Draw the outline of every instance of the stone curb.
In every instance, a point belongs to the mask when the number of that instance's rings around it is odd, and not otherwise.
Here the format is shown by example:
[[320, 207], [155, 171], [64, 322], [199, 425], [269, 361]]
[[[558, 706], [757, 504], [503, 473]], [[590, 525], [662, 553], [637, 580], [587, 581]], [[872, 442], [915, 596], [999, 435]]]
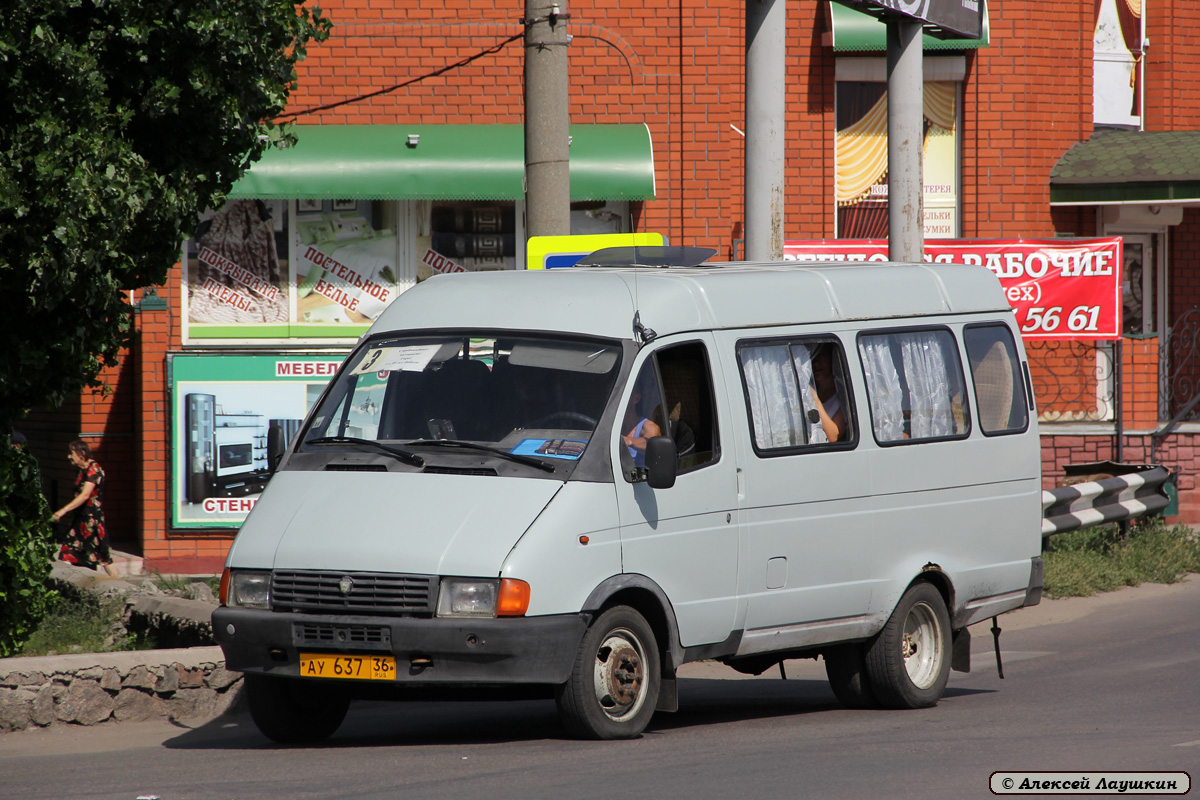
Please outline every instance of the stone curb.
[[240, 702], [241, 673], [226, 671], [221, 649], [212, 643], [211, 615], [217, 604], [160, 594], [147, 594], [135, 582], [55, 561], [50, 580], [82, 590], [103, 594], [117, 593], [125, 597], [131, 629], [153, 628], [160, 642], [173, 646], [169, 649], [74, 654], [0, 659], [0, 733], [59, 724], [93, 725], [157, 719], [208, 721], [236, 707]]
[[225, 670], [221, 648], [211, 647], [0, 659], [0, 733], [59, 724], [93, 725], [157, 719], [206, 721], [233, 709], [240, 700], [242, 674]]

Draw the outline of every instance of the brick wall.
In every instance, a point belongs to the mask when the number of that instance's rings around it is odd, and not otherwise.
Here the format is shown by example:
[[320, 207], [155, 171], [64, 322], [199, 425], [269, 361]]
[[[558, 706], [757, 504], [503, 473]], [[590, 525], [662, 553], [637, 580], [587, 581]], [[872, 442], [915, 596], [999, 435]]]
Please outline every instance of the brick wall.
[[178, 264], [158, 294], [167, 300], [168, 310], [142, 312], [139, 319], [140, 411], [140, 451], [141, 492], [140, 503], [143, 537], [142, 554], [146, 568], [179, 573], [206, 573], [219, 572], [234, 535], [229, 531], [174, 531], [170, 530], [171, 478], [171, 416], [168, 373], [168, 353], [180, 348], [181, 273]]
[[1200, 25], [1200, 5], [1191, 0], [1156, 0], [1143, 6], [1146, 10], [1146, 35], [1150, 44], [1143, 60], [1146, 87], [1145, 96], [1144, 127], [1148, 130], [1194, 130], [1200, 127], [1200, 109], [1194, 88], [1200, 75], [1200, 49], [1195, 47], [1194, 38], [1187, 33]]
[[1048, 180], [1050, 170], [1068, 148], [1091, 134], [1092, 0], [1073, 0], [1057, 3], [1006, 0], [988, 5], [992, 46], [977, 51], [970, 62], [968, 79], [964, 87], [963, 176], [963, 236], [973, 238], [1053, 236], [1056, 231], [1050, 214]]

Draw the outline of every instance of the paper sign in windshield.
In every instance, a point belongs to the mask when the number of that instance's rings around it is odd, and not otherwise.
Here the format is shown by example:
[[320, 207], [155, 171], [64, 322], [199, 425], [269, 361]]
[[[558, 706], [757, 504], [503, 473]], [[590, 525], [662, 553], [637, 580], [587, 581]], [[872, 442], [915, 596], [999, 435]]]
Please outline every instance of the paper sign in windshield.
[[374, 348], [367, 352], [363, 358], [350, 374], [357, 375], [379, 371], [423, 371], [440, 348], [440, 344], [397, 347], [389, 347], [385, 346]]
[[576, 460], [581, 456], [587, 444], [586, 440], [552, 439], [525, 439], [510, 451], [514, 454], [546, 456], [563, 459]]

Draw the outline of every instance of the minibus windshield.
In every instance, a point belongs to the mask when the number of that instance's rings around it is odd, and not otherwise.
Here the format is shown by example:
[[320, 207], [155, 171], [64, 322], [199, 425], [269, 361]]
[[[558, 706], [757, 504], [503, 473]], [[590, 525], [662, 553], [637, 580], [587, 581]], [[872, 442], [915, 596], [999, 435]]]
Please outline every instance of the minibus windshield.
[[[445, 453], [488, 452], [542, 459], [578, 459], [594, 433], [619, 371], [621, 348], [614, 342], [542, 336], [471, 334], [392, 336], [371, 339], [356, 350], [312, 418], [303, 442], [325, 448], [353, 438]], [[483, 446], [445, 448], [446, 441], [473, 443]]]

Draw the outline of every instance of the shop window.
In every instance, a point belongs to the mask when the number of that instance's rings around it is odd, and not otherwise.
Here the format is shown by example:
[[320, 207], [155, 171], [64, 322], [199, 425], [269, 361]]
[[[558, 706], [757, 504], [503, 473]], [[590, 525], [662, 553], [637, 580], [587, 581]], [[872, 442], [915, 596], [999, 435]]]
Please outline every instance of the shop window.
[[359, 337], [397, 294], [410, 284], [400, 256], [399, 202], [344, 199], [301, 199], [297, 201], [238, 199], [204, 216], [184, 250], [186, 340], [284, 340], [299, 338], [352, 339]]
[[202, 219], [195, 234], [185, 248], [188, 322], [201, 326], [276, 325], [286, 330], [289, 312], [287, 285], [288, 267], [287, 227], [288, 219], [286, 204], [282, 201], [234, 200]]
[[296, 323], [315, 325], [369, 325], [401, 290], [395, 202], [342, 200], [310, 201], [300, 200], [294, 226]]
[[[839, 59], [836, 89], [836, 164], [835, 193], [837, 238], [886, 238], [888, 231], [887, 94], [883, 59]], [[959, 230], [958, 196], [959, 192], [958, 121], [960, 114], [961, 58], [929, 59], [923, 93], [924, 138], [923, 173], [924, 239], [956, 238]]]
[[1144, 3], [1140, 0], [1095, 0], [1096, 14], [1093, 41], [1093, 123], [1100, 126], [1140, 127], [1143, 101], [1143, 62], [1145, 39]]
[[517, 265], [516, 206], [511, 202], [434, 201], [418, 203], [419, 233], [416, 244], [416, 251], [422, 254], [418, 259], [417, 280], [421, 281], [439, 273], [515, 269]]
[[570, 231], [572, 235], [592, 235], [630, 232], [629, 215], [629, 202], [599, 200], [574, 202], [570, 206]]

